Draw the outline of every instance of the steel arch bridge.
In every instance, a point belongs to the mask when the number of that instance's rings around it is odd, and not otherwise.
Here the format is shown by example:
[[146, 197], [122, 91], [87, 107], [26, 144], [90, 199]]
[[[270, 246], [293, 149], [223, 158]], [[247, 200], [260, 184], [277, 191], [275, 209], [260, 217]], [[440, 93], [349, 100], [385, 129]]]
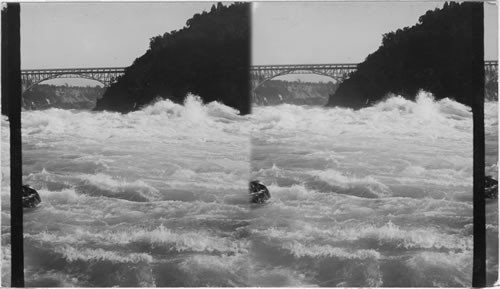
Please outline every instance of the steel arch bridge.
[[264, 65], [252, 66], [250, 69], [252, 92], [264, 82], [279, 76], [291, 74], [316, 74], [330, 77], [339, 82], [344, 80], [349, 77], [351, 73], [357, 69], [357, 64], [303, 64], [299, 65]]
[[[252, 66], [249, 68], [251, 81], [251, 86], [252, 92], [264, 82], [279, 76], [290, 74], [314, 74], [328, 76], [339, 82], [344, 80], [349, 77], [351, 73], [357, 70], [357, 64], [303, 64], [299, 65], [262, 65]], [[125, 68], [110, 67], [106, 68], [84, 68], [62, 69], [39, 69], [21, 70], [23, 92], [40, 83], [47, 80], [59, 78], [80, 78], [96, 80], [108, 87], [120, 76], [124, 74]], [[490, 79], [494, 77], [498, 77], [498, 61], [484, 61], [485, 73], [485, 78]]]
[[498, 76], [498, 61], [486, 61], [484, 62], [485, 72], [485, 77], [488, 77], [488, 75], [494, 75]]
[[22, 70], [21, 75], [22, 89], [23, 93], [38, 84], [44, 81], [59, 78], [81, 78], [95, 80], [103, 84], [108, 87], [120, 76], [124, 74], [125, 68], [107, 67], [109, 68], [85, 68], [63, 69], [38, 69]]

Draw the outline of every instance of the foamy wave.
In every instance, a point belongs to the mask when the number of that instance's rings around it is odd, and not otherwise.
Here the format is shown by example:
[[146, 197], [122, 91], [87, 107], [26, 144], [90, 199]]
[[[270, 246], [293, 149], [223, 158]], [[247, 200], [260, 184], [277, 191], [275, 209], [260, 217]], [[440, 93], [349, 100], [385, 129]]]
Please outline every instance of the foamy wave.
[[68, 110], [53, 108], [48, 110], [42, 111], [29, 111], [30, 118], [23, 117], [23, 137], [25, 136], [42, 133], [49, 134], [67, 133], [66, 127], [68, 123], [72, 124], [71, 118], [72, 112]]
[[108, 189], [115, 191], [119, 191], [120, 189], [125, 187], [138, 188], [143, 188], [151, 190], [157, 192], [157, 190], [151, 186], [147, 184], [141, 180], [137, 180], [132, 182], [129, 182], [125, 180], [121, 180], [115, 179], [108, 175], [99, 173], [94, 175], [84, 175], [78, 176], [82, 179], [87, 181], [92, 184], [103, 188]]
[[38, 189], [39, 194], [43, 200], [42, 205], [45, 203], [49, 203], [53, 205], [59, 205], [63, 204], [79, 202], [81, 200], [87, 198], [84, 196], [82, 196], [77, 193], [74, 189], [65, 189], [58, 191], [52, 191], [44, 189], [40, 189], [39, 191]]
[[[120, 197], [120, 194], [137, 194], [139, 198], [151, 201], [159, 198], [159, 191], [155, 188], [141, 180], [136, 180], [132, 182], [127, 181], [123, 179], [115, 179], [108, 175], [104, 174], [96, 174], [94, 175], [83, 175], [77, 176], [81, 179], [87, 184], [93, 185], [108, 192], [113, 192], [112, 196]], [[124, 196], [127, 197], [134, 197], [132, 196]]]
[[259, 170], [256, 174], [257, 175], [265, 177], [270, 177], [268, 176], [275, 177], [280, 177], [284, 175], [284, 170], [280, 168], [274, 163], [273, 164], [271, 168], [263, 168]]
[[450, 279], [457, 287], [461, 286], [465, 287], [470, 286], [471, 282], [470, 278], [472, 270], [472, 251], [458, 252], [450, 252], [446, 253], [436, 252], [422, 252], [417, 254], [408, 260], [406, 264], [414, 273], [417, 278], [423, 278], [420, 280], [427, 280], [429, 283], [432, 282], [432, 286], [441, 287], [450, 287]]
[[207, 269], [226, 271], [231, 271], [241, 269], [245, 270], [244, 265], [248, 260], [246, 255], [242, 254], [235, 255], [223, 255], [219, 256], [209, 255], [194, 255], [182, 262], [182, 267], [187, 271], [191, 271], [195, 267], [201, 267]]
[[55, 248], [55, 252], [62, 254], [65, 259], [70, 262], [81, 261], [92, 261], [97, 262], [108, 261], [114, 263], [139, 263], [144, 262], [149, 263], [153, 261], [153, 259], [151, 255], [143, 253], [123, 253], [114, 251], [110, 251], [102, 249], [76, 248], [67, 245], [61, 248]]
[[[62, 287], [65, 288], [69, 288], [82, 287], [85, 281], [80, 279], [82, 277], [79, 273], [73, 274], [69, 274], [66, 272], [55, 270], [48, 270], [46, 271], [30, 272], [30, 274], [25, 275], [25, 283], [26, 287], [38, 286], [43, 287], [49, 286], [52, 288], [58, 288]], [[48, 282], [51, 285], [47, 285]]]
[[203, 279], [206, 274], [210, 274], [211, 276], [215, 276], [214, 280], [215, 284], [219, 284], [222, 286], [238, 287], [245, 286], [247, 284], [247, 278], [249, 266], [249, 260], [247, 254], [224, 255], [198, 255], [200, 254], [190, 256], [180, 263], [180, 269], [184, 271], [193, 279]]
[[235, 109], [215, 101], [205, 105], [199, 96], [188, 94], [185, 99], [183, 104], [178, 104], [166, 99], [165, 100], [159, 99], [151, 104], [144, 107], [139, 111], [133, 112], [130, 114], [135, 115], [145, 114], [148, 115], [163, 115], [172, 118], [181, 118], [186, 121], [195, 122], [197, 123], [207, 121], [210, 117], [218, 119], [235, 120], [241, 119], [238, 110]]
[[272, 193], [273, 198], [271, 200], [273, 203], [274, 199], [278, 199], [284, 202], [288, 201], [299, 200], [304, 200], [309, 199], [314, 197], [315, 192], [314, 190], [310, 190], [304, 187], [304, 185], [293, 185], [289, 187], [281, 187], [275, 184], [273, 184], [268, 186], [268, 188]]
[[317, 177], [321, 180], [325, 181], [330, 184], [334, 186], [338, 186], [345, 189], [359, 187], [364, 187], [370, 190], [371, 192], [380, 197], [386, 196], [390, 194], [390, 189], [384, 184], [371, 176], [361, 177], [361, 178], [354, 176], [349, 176], [335, 170], [329, 169], [331, 170], [319, 171], [313, 171], [307, 172], [311, 175]]
[[233, 120], [237, 120], [246, 119], [246, 118], [239, 115], [239, 111], [235, 109], [228, 106], [226, 106], [218, 102], [214, 101], [206, 105], [208, 111], [208, 115], [220, 119]]
[[435, 229], [429, 228], [403, 229], [391, 222], [389, 222], [381, 227], [369, 226], [364, 226], [353, 228], [347, 228], [341, 233], [345, 240], [370, 239], [375, 239], [382, 243], [390, 243], [395, 242], [396, 247], [402, 247], [407, 249], [412, 248], [439, 249], [453, 249], [468, 250], [472, 248], [472, 239], [459, 235], [452, 235], [439, 232]]
[[283, 245], [284, 248], [289, 250], [296, 258], [309, 257], [326, 257], [351, 260], [354, 259], [358, 259], [362, 260], [367, 259], [380, 259], [381, 256], [379, 252], [371, 249], [366, 250], [364, 249], [349, 251], [345, 248], [333, 247], [329, 245], [305, 245], [298, 242], [293, 242]]
[[10, 244], [2, 244], [1, 249], [1, 286], [4, 287], [10, 287], [11, 271], [11, 248]]
[[178, 169], [169, 178], [168, 185], [172, 187], [182, 187], [187, 188], [191, 187], [206, 188], [213, 190], [225, 189], [242, 190], [247, 190], [248, 182], [246, 177], [241, 177], [245, 175], [245, 172], [231, 172], [217, 171], [195, 171], [191, 169]]
[[26, 234], [26, 237], [41, 242], [45, 242], [53, 244], [63, 244], [82, 245], [96, 242], [108, 246], [124, 246], [136, 243], [145, 243], [164, 247], [167, 251], [184, 252], [232, 253], [233, 254], [247, 252], [249, 244], [247, 240], [236, 240], [228, 236], [216, 236], [208, 232], [202, 231], [175, 232], [161, 225], [153, 230], [149, 230], [138, 228], [131, 228], [127, 230], [109, 230], [105, 232], [96, 232], [78, 228], [69, 235], [64, 236], [56, 233], [43, 232], [36, 234]]
[[191, 94], [186, 97], [183, 105], [175, 103], [167, 99], [163, 100], [159, 99], [150, 105], [145, 106], [141, 110], [130, 113], [134, 116], [137, 115], [147, 114], [145, 115], [162, 115], [166, 116], [170, 118], [182, 118], [187, 121], [195, 122], [199, 122], [204, 119], [206, 119], [207, 114], [200, 97]]
[[263, 230], [255, 230], [252, 232], [258, 236], [281, 242], [305, 241], [322, 240], [329, 242], [343, 242], [348, 241], [353, 242], [366, 239], [372, 239], [377, 241], [379, 245], [390, 245], [395, 248], [400, 248], [409, 249], [413, 248], [426, 249], [436, 249], [459, 250], [466, 251], [472, 249], [472, 238], [460, 235], [448, 234], [439, 232], [435, 229], [431, 228], [424, 228], [404, 229], [390, 222], [382, 226], [358, 224], [353, 224], [349, 226], [330, 226], [327, 228], [319, 228], [306, 223], [302, 224], [286, 230], [273, 227]]
[[[139, 110], [126, 114], [107, 112], [94, 112], [71, 110], [52, 109], [41, 111], [29, 111], [23, 112], [23, 137], [39, 137], [44, 138], [50, 135], [51, 140], [57, 140], [65, 143], [72, 144], [71, 139], [76, 138], [78, 142], [96, 145], [104, 139], [109, 147], [113, 141], [119, 139], [119, 144], [125, 141], [136, 141], [142, 139], [164, 141], [167, 136], [169, 141], [184, 140], [188, 137], [194, 141], [201, 138], [209, 139], [214, 141], [232, 139], [227, 133], [235, 135], [246, 134], [248, 130], [247, 126], [241, 126], [240, 122], [249, 119], [244, 116], [239, 116], [238, 111], [219, 103], [215, 102], [204, 104], [198, 96], [188, 95], [185, 100], [184, 104], [176, 104], [169, 100], [159, 100]], [[39, 139], [34, 139], [32, 143], [39, 143]], [[57, 139], [58, 135], [63, 139]]]
[[310, 287], [319, 287], [315, 284], [317, 280], [310, 281], [306, 281], [308, 276], [303, 272], [299, 270], [295, 270], [291, 268], [271, 266], [263, 266], [259, 264], [249, 263], [249, 272], [248, 276], [249, 280], [248, 284], [254, 287], [303, 287], [301, 288]]
[[1, 255], [2, 263], [5, 264], [10, 263], [11, 257], [11, 248], [10, 244], [6, 245], [2, 244], [1, 251]]
[[472, 123], [470, 109], [463, 105], [450, 99], [434, 100], [432, 94], [425, 92], [419, 92], [414, 102], [399, 96], [392, 96], [372, 106], [356, 111], [343, 108], [323, 108], [303, 106], [284, 105], [269, 107], [258, 107], [254, 109], [253, 122], [255, 126], [254, 135], [265, 134], [266, 138], [258, 141], [266, 142], [273, 137], [279, 136], [282, 142], [291, 141], [308, 146], [327, 140], [341, 140], [351, 137], [357, 137], [351, 142], [364, 141], [357, 146], [369, 146], [367, 139], [372, 138], [376, 140], [383, 138], [386, 142], [391, 139], [408, 140], [416, 138], [421, 141], [447, 138], [463, 142], [472, 140]]
[[425, 168], [421, 166], [416, 165], [412, 165], [407, 167], [401, 171], [401, 177], [397, 180], [402, 183], [415, 183], [415, 182], [420, 184], [424, 183], [429, 184], [449, 186], [472, 186], [472, 173], [470, 169], [465, 168], [461, 168], [439, 169]]
[[235, 240], [225, 237], [218, 237], [202, 231], [196, 232], [173, 232], [162, 225], [152, 231], [136, 229], [131, 232], [121, 232], [109, 235], [111, 241], [121, 244], [126, 244], [136, 242], [145, 242], [158, 245], [165, 245], [171, 250], [179, 252], [187, 251], [200, 252], [230, 252], [234, 253], [246, 251], [248, 246], [247, 241], [242, 240], [240, 241]]
[[430, 93], [425, 91], [419, 91], [415, 98], [415, 101], [413, 101], [406, 99], [401, 96], [397, 96], [393, 95], [384, 100], [379, 102], [371, 108], [365, 110], [391, 111], [396, 111], [402, 114], [411, 114], [419, 120], [422, 121], [442, 121], [447, 117], [457, 120], [471, 118], [472, 115], [470, 109], [466, 106], [455, 101], [445, 98], [435, 102], [434, 96]]

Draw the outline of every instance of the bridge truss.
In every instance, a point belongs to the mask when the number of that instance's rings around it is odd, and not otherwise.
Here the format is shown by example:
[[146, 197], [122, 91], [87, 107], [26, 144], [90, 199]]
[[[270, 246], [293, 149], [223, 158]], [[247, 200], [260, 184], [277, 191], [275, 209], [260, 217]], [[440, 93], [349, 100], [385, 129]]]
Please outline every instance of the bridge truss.
[[266, 81], [282, 75], [293, 74], [314, 74], [327, 76], [332, 78], [339, 82], [340, 82], [349, 77], [349, 75], [357, 69], [357, 64], [304, 64], [300, 65], [263, 65], [253, 66], [250, 68], [250, 72], [252, 85], [252, 92], [263, 83]]
[[23, 89], [23, 92], [40, 83], [47, 80], [59, 78], [84, 78], [98, 81], [108, 87], [120, 76], [124, 74], [125, 68], [77, 68], [73, 69], [39, 69], [21, 70], [21, 77]]
[[[314, 74], [328, 76], [339, 82], [341, 82], [350, 76], [357, 68], [357, 64], [302, 64], [300, 65], [259, 65], [250, 67], [251, 86], [252, 92], [264, 82], [279, 76], [290, 74]], [[118, 68], [86, 68], [64, 69], [41, 69], [21, 70], [23, 92], [40, 83], [47, 80], [59, 78], [82, 78], [96, 80], [108, 87], [120, 76], [124, 74], [125, 68]], [[498, 76], [498, 61], [485, 61], [485, 75], [487, 79]]]
[[494, 74], [498, 75], [498, 61], [485, 61], [485, 75]]

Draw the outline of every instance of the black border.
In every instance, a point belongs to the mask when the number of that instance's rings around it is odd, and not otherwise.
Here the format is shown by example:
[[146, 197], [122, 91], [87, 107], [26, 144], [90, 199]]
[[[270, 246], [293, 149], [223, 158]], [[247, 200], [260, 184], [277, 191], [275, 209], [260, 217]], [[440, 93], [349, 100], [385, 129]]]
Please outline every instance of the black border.
[[473, 129], [473, 258], [472, 287], [486, 287], [486, 227], [485, 204], [485, 195], [484, 191], [485, 185], [485, 138], [484, 115], [484, 99], [485, 83], [484, 60], [484, 4], [480, 2], [475, 5], [471, 18], [473, 25], [471, 28], [473, 35], [473, 41], [478, 44], [473, 47], [478, 51], [471, 51], [471, 55], [478, 56], [471, 65], [472, 71], [476, 72], [471, 80], [471, 85], [477, 90], [472, 99]]
[[22, 94], [21, 79], [20, 30], [20, 3], [8, 3], [4, 11], [2, 11], [2, 50], [1, 57], [2, 65], [1, 69], [2, 75], [2, 97], [8, 101], [6, 108], [2, 106], [2, 110], [7, 109], [9, 118], [10, 128], [10, 158], [11, 182], [10, 184], [11, 222], [11, 287], [24, 287], [24, 268], [23, 233], [22, 181], [21, 115], [21, 98]]
[[[2, 111], [8, 109], [9, 113], [10, 133], [10, 146], [11, 192], [10, 196], [11, 206], [11, 287], [24, 287], [23, 219], [22, 194], [13, 192], [21, 192], [22, 182], [21, 114], [21, 80], [20, 65], [21, 61], [20, 48], [20, 3], [8, 3], [5, 14], [2, 10], [2, 49], [1, 53]], [[473, 31], [481, 32], [474, 35], [481, 51], [481, 59], [476, 59], [473, 65], [476, 71], [482, 71], [473, 78], [474, 83], [479, 84], [477, 92], [473, 99], [472, 111], [473, 115], [473, 221], [474, 228], [473, 244], [473, 262], [472, 287], [486, 287], [486, 241], [484, 188], [485, 168], [484, 101], [484, 3], [480, 1], [477, 6], [479, 11], [473, 15], [474, 23]]]

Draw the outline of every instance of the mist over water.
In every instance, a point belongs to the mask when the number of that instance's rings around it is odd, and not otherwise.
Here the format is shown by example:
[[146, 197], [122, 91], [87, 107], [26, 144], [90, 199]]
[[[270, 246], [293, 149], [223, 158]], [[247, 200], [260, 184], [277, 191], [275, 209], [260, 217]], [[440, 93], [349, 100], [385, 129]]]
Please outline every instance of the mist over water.
[[[372, 107], [360, 110], [289, 105], [254, 107], [252, 115], [240, 116], [235, 110], [215, 102], [203, 105], [195, 96], [189, 96], [183, 106], [164, 100], [129, 114], [52, 109], [22, 112], [23, 162], [23, 181], [39, 191], [43, 202], [39, 208], [24, 211], [26, 286], [104, 286], [387, 286], [470, 286], [472, 266], [472, 115], [468, 108], [451, 100], [434, 101], [431, 95], [422, 92], [415, 103], [395, 96]], [[2, 118], [2, 285], [9, 286], [10, 270], [8, 120]], [[497, 102], [486, 104], [487, 174], [497, 175]], [[260, 206], [248, 205], [247, 188], [249, 178], [260, 180], [269, 187], [272, 197], [270, 203]], [[488, 236], [492, 242], [498, 231], [496, 204], [491, 203], [488, 218]], [[489, 277], [496, 274], [498, 259], [490, 257]]]

